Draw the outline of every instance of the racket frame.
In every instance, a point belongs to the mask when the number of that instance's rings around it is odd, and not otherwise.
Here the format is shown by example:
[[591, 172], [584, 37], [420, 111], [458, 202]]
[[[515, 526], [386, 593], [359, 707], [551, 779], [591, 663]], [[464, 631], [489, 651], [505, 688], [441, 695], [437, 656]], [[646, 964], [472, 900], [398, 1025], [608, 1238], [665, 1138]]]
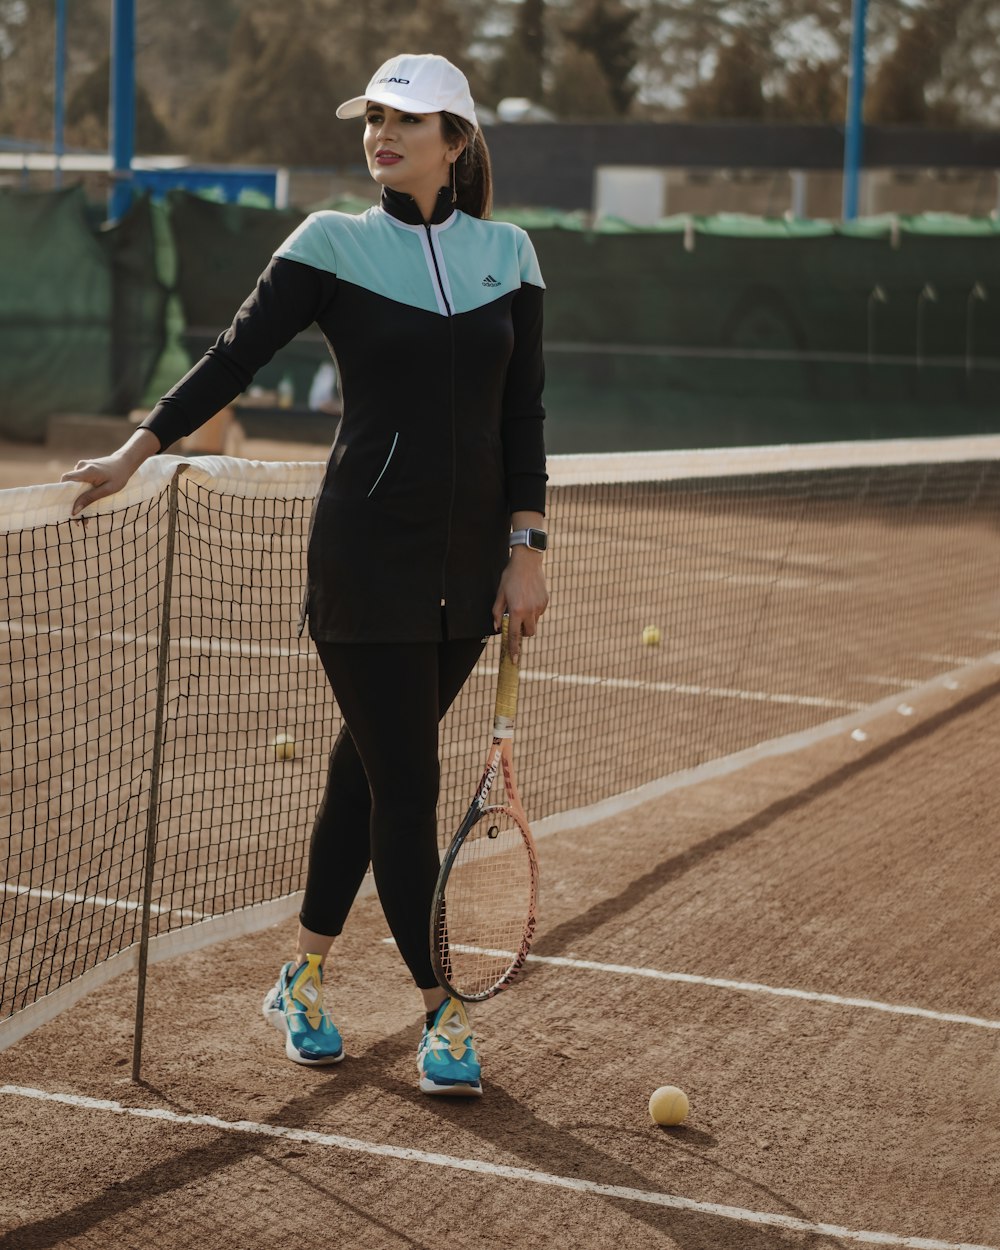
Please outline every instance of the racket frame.
[[[433, 970], [440, 986], [456, 998], [468, 1003], [484, 1001], [497, 994], [514, 980], [526, 961], [536, 927], [539, 874], [536, 847], [515, 782], [512, 751], [513, 727], [517, 700], [518, 668], [509, 655], [507, 637], [508, 619], [505, 615], [503, 620], [500, 658], [492, 740], [483, 772], [475, 796], [453, 837], [443, 858], [433, 897], [430, 920], [430, 947]], [[508, 802], [492, 806], [516, 824], [523, 840], [529, 863], [530, 879], [528, 911], [519, 945], [506, 971], [487, 989], [472, 994], [459, 988], [450, 981], [441, 946], [440, 933], [448, 878], [464, 843], [491, 806], [488, 802], [498, 775], [503, 777]]]

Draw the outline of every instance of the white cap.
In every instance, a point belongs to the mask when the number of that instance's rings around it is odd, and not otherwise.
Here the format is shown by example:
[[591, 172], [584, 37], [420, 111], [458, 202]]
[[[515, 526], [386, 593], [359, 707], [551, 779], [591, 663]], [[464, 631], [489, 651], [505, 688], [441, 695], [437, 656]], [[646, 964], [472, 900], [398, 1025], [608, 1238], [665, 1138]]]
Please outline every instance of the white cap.
[[474, 104], [467, 78], [461, 71], [444, 57], [433, 54], [402, 54], [388, 60], [375, 73], [367, 86], [365, 94], [346, 101], [337, 108], [336, 115], [340, 119], [362, 116], [369, 101], [379, 103], [402, 111], [418, 113], [448, 112], [461, 117], [478, 127]]

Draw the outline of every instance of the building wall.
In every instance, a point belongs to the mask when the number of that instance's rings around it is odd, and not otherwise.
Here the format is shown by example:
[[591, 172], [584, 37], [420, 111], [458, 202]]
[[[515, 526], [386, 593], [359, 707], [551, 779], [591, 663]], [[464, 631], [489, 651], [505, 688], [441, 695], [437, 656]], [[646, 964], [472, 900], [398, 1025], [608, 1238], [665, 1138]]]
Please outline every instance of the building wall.
[[[538, 124], [484, 127], [492, 156], [498, 203], [596, 211], [597, 171], [618, 168], [665, 171], [667, 213], [741, 212], [779, 216], [792, 206], [791, 170], [806, 175], [806, 214], [815, 217], [839, 217], [842, 197], [843, 131], [835, 126], [764, 125], [753, 123], [707, 124]], [[941, 131], [870, 127], [865, 132], [866, 187], [862, 188], [862, 211], [912, 213], [935, 211], [984, 214], [998, 208], [997, 174], [1000, 169], [1000, 132]]]
[[[536, 206], [595, 213], [609, 198], [615, 215], [622, 215], [619, 195], [600, 191], [601, 180], [614, 184], [614, 170], [633, 170], [633, 187], [625, 198], [638, 204], [634, 219], [645, 225], [660, 215], [732, 212], [776, 217], [788, 213], [833, 220], [841, 215], [843, 136], [841, 127], [757, 124], [608, 123], [590, 124], [528, 123], [484, 126], [492, 157], [497, 204], [505, 206]], [[860, 207], [862, 214], [944, 212], [978, 216], [1000, 211], [1000, 131], [938, 131], [903, 128], [868, 127], [865, 133]], [[302, 208], [345, 194], [374, 199], [378, 192], [361, 163], [347, 170], [291, 169], [289, 202]], [[0, 186], [48, 189], [53, 181], [51, 173], [0, 169]], [[106, 201], [110, 183], [107, 173], [65, 176], [66, 184], [83, 180], [89, 199], [96, 204]], [[644, 199], [636, 186], [645, 183]]]

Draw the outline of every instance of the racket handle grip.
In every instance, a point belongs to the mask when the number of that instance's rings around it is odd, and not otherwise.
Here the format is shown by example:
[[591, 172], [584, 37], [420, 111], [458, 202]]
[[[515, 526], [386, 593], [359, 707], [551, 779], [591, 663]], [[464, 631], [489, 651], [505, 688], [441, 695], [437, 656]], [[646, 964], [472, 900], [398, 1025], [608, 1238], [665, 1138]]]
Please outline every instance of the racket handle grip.
[[517, 665], [510, 656], [508, 635], [509, 619], [505, 613], [502, 620], [499, 672], [495, 705], [494, 736], [511, 736], [517, 707], [519, 673]]

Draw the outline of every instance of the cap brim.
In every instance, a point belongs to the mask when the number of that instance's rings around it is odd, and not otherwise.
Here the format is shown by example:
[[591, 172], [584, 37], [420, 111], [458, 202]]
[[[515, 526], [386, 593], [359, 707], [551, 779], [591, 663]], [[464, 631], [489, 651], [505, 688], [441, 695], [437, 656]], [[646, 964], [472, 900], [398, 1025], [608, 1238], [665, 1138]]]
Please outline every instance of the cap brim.
[[364, 115], [369, 102], [382, 104], [404, 112], [426, 114], [442, 111], [438, 107], [393, 93], [388, 92], [378, 95], [368, 95], [356, 97], [341, 104], [336, 111], [336, 118], [349, 119]]

